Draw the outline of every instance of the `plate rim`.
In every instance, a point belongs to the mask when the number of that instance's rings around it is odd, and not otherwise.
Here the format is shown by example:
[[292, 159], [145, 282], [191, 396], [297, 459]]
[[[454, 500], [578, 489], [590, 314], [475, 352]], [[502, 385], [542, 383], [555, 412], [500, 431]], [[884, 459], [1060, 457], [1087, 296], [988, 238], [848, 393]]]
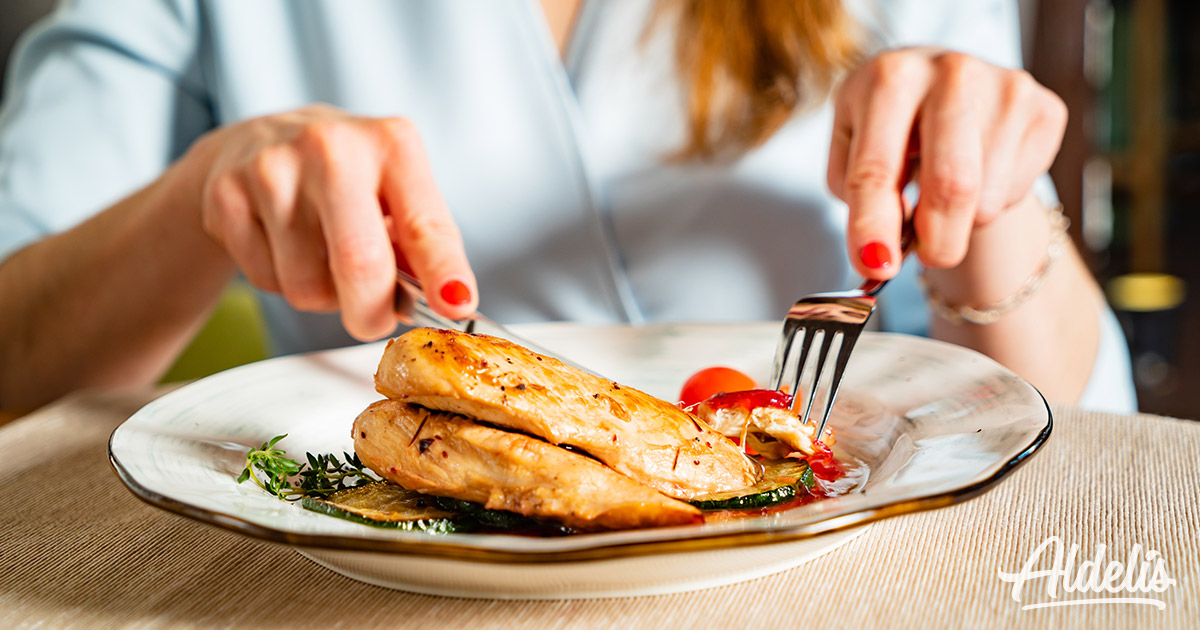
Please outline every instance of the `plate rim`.
[[[297, 533], [260, 524], [232, 514], [194, 505], [157, 492], [141, 484], [121, 463], [113, 450], [113, 442], [128, 419], [114, 429], [105, 444], [110, 465], [117, 477], [133, 495], [145, 503], [208, 525], [266, 541], [295, 547], [368, 552], [506, 564], [531, 564], [610, 560], [614, 558], [714, 550], [794, 541], [861, 526], [888, 518], [943, 508], [965, 502], [986, 493], [1022, 465], [1047, 442], [1053, 428], [1053, 412], [1044, 395], [1035, 387], [1022, 379], [1040, 399], [1047, 415], [1045, 425], [1024, 448], [1006, 460], [989, 476], [966, 485], [935, 494], [894, 500], [830, 518], [773, 530], [722, 532], [669, 539], [593, 545], [586, 548], [559, 550], [508, 550], [456, 544], [441, 536], [437, 545], [429, 545], [427, 541], [364, 538], [332, 534]], [[1011, 374], [1008, 369], [978, 352], [929, 338], [919, 338], [978, 355]], [[319, 353], [325, 351], [267, 359], [273, 360]], [[910, 337], [893, 333], [875, 333], [876, 335]]]

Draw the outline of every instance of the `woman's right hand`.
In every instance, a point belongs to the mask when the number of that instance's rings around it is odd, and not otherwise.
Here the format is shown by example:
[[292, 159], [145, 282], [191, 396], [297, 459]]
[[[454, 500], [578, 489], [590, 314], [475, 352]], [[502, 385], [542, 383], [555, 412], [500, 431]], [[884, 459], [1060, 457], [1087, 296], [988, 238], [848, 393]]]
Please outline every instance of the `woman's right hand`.
[[475, 279], [467, 261], [460, 234], [434, 180], [422, 143], [412, 123], [402, 118], [370, 118], [355, 116], [333, 107], [320, 105], [220, 127], [197, 142], [178, 165], [191, 170], [203, 186], [200, 210], [205, 231], [223, 247], [253, 285], [282, 295], [297, 310], [324, 312], [340, 310], [345, 330], [362, 341], [377, 339], [390, 333], [398, 322], [393, 308], [397, 266], [412, 272], [427, 289], [430, 306], [448, 318], [468, 316], [477, 305]]

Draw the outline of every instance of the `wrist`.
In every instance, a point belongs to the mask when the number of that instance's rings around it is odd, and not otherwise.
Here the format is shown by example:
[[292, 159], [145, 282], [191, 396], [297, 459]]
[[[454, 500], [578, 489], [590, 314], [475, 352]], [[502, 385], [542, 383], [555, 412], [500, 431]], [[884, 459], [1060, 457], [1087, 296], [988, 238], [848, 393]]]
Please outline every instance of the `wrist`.
[[966, 258], [955, 268], [925, 270], [922, 278], [936, 314], [955, 323], [961, 323], [964, 318], [975, 323], [989, 323], [1028, 300], [1040, 287], [1056, 261], [1070, 244], [1065, 235], [1065, 219], [1058, 208], [1047, 209], [1031, 193], [988, 224], [977, 227], [972, 234]]
[[186, 251], [215, 263], [233, 264], [224, 247], [204, 226], [203, 207], [207, 179], [215, 154], [211, 134], [196, 141], [182, 157], [169, 166], [155, 183], [151, 202], [147, 205], [149, 211], [157, 215], [165, 224], [169, 224], [185, 242], [191, 245]]

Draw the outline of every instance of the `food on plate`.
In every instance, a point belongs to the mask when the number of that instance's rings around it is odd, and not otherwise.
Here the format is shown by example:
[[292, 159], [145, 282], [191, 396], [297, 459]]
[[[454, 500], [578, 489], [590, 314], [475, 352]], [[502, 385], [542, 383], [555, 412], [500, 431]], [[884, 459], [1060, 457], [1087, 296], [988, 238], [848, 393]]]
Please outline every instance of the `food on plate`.
[[431, 498], [408, 490], [390, 482], [370, 482], [359, 486], [342, 489], [323, 496], [303, 496], [302, 505], [307, 509], [352, 521], [377, 527], [439, 534], [472, 531], [472, 524], [455, 511], [441, 508]]
[[496, 429], [450, 413], [430, 410], [393, 399], [374, 403], [355, 421], [355, 448], [362, 461], [382, 477], [405, 488], [470, 501], [494, 509], [551, 519], [577, 529], [618, 529], [700, 523], [700, 509], [668, 497], [585, 456], [520, 433]]
[[814, 425], [802, 422], [796, 411], [795, 398], [784, 392], [760, 389], [754, 379], [740, 371], [729, 367], [717, 366], [700, 370], [687, 379], [680, 393], [680, 405], [723, 434], [746, 447], [747, 452], [771, 458], [783, 458], [791, 454], [812, 455], [820, 450], [818, 442], [830, 445], [835, 444], [832, 429], [827, 428], [822, 440], [816, 439]]
[[541, 535], [691, 524], [763, 514], [799, 505], [823, 495], [823, 476], [842, 474], [835, 459], [789, 409], [791, 396], [760, 390], [719, 393], [685, 409], [495, 337], [427, 328], [410, 331], [388, 343], [375, 375], [376, 390], [388, 398], [373, 403], [353, 421], [354, 454], [309, 456], [307, 465], [290, 460], [276, 445], [282, 435], [250, 451], [240, 482], [252, 477], [260, 487], [286, 500], [300, 500], [307, 509], [374, 526], [439, 534], [476, 531]]
[[679, 395], [679, 405], [685, 408], [708, 399], [718, 394], [757, 389], [758, 385], [753, 378], [737, 369], [723, 366], [713, 366], [697, 371], [686, 380]]
[[758, 482], [759, 468], [735, 445], [689, 413], [661, 399], [583, 371], [499, 338], [421, 327], [406, 333], [388, 343], [375, 377], [377, 391], [391, 399], [461, 415], [508, 430], [524, 433], [554, 445], [579, 450], [614, 470], [670, 496], [683, 499], [748, 487]]
[[832, 429], [826, 428], [825, 440], [817, 440], [815, 434], [816, 428], [813, 423], [804, 423], [793, 409], [795, 399], [790, 395], [779, 391], [758, 389], [739, 392], [720, 393], [687, 409], [718, 431], [742, 444], [751, 452], [770, 458], [784, 458], [793, 454], [812, 455], [818, 451], [820, 443], [832, 445], [834, 441]]
[[749, 510], [765, 508], [810, 496], [817, 491], [817, 482], [813, 470], [804, 459], [781, 459], [766, 462], [763, 479], [753, 487], [732, 492], [714, 494], [691, 503], [702, 510]]

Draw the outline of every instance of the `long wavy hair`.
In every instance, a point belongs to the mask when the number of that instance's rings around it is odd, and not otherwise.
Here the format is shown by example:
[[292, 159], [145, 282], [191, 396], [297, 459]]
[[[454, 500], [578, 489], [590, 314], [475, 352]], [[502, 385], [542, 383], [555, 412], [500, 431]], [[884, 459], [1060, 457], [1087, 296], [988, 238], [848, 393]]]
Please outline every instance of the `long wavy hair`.
[[688, 126], [685, 142], [673, 159], [718, 159], [736, 156], [767, 141], [796, 111], [825, 100], [841, 75], [859, 61], [861, 45], [857, 27], [839, 0], [659, 0], [650, 28], [669, 18], [676, 20], [678, 35], [675, 44], [676, 66], [685, 87]]

